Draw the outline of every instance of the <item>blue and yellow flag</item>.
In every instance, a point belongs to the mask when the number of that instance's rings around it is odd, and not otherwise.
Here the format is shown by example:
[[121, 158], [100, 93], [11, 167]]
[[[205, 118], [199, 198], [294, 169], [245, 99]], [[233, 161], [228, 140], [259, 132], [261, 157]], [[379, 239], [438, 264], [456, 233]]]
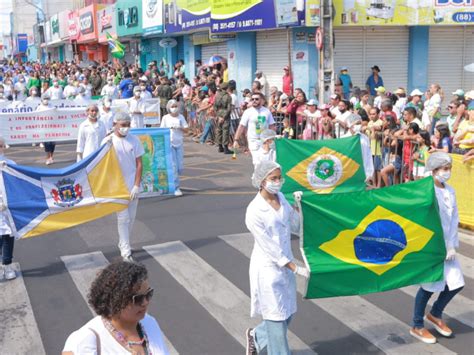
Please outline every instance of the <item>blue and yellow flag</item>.
[[437, 281], [443, 278], [444, 262], [446, 252], [433, 181], [431, 177], [418, 181], [376, 190], [338, 194], [305, 194], [301, 202], [303, 237], [301, 241], [303, 255], [310, 272], [306, 294], [306, 298], [318, 298], [362, 294], [385, 291], [419, 283]]
[[23, 166], [4, 162], [0, 164], [0, 186], [4, 203], [8, 208], [7, 213], [14, 236], [18, 238], [26, 238], [60, 230], [91, 221], [126, 208], [129, 202], [129, 192], [118, 161], [115, 151], [110, 143], [102, 146], [98, 151], [81, 161], [69, 167], [61, 169], [47, 169]]

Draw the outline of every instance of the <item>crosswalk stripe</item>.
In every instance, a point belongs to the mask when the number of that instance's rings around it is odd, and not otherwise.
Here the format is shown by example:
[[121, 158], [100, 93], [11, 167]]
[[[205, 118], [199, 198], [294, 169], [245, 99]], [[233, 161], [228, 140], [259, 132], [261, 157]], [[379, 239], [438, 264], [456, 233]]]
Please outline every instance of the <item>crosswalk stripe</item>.
[[459, 253], [457, 253], [456, 256], [461, 265], [462, 271], [464, 276], [474, 279], [474, 260], [470, 258]]
[[[425, 344], [414, 339], [409, 333], [409, 326], [361, 297], [355, 296], [349, 297], [338, 297], [322, 299], [314, 299], [308, 300], [325, 311], [379, 348], [387, 354], [411, 353], [416, 354], [429, 354], [434, 353], [455, 354], [448, 349], [438, 344], [430, 345]], [[251, 257], [254, 242], [251, 233], [242, 233], [244, 234], [228, 235], [218, 237], [229, 245], [239, 251], [247, 257]], [[303, 278], [297, 277], [297, 291], [302, 294], [305, 286]]]
[[[60, 256], [81, 295], [86, 302], [92, 313], [95, 314], [94, 310], [90, 306], [87, 301], [87, 293], [93, 280], [94, 280], [98, 272], [108, 265], [108, 261], [102, 253], [103, 252], [92, 252], [83, 254], [64, 256]], [[177, 350], [173, 346], [167, 337], [163, 333], [164, 340], [171, 355], [178, 354]]]
[[[172, 277], [179, 283], [220, 323], [223, 328], [245, 348], [245, 341], [244, 332], [247, 327], [255, 325], [256, 321], [249, 317], [250, 298], [243, 292], [180, 241], [171, 242], [143, 247], [160, 265], [167, 270]], [[294, 354], [315, 354], [304, 342], [291, 332], [288, 332], [289, 343]]]
[[[442, 312], [452, 318], [469, 326], [474, 328], [474, 301], [462, 295], [462, 292], [456, 295], [449, 303], [447, 308]], [[415, 297], [418, 290], [419, 286], [410, 286], [399, 289], [403, 292], [413, 297]], [[434, 301], [437, 299], [434, 295], [429, 301], [429, 305], [433, 305]]]
[[468, 234], [464, 232], [459, 231], [458, 234], [459, 240], [463, 242], [472, 246], [474, 246], [474, 235]]
[[9, 281], [4, 280], [0, 281], [0, 343], [1, 353], [6, 354], [46, 354], [35, 317], [33, 313], [31, 303], [27, 292], [22, 274], [18, 263], [13, 263], [12, 268], [17, 272], [17, 278]]

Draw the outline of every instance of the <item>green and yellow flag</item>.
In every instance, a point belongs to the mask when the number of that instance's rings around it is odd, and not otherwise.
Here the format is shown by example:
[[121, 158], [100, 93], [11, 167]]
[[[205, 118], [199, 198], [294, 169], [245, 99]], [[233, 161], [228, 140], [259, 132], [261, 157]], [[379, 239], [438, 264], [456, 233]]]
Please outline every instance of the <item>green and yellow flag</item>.
[[421, 180], [376, 190], [338, 194], [307, 194], [303, 196], [301, 203], [303, 237], [301, 239], [302, 250], [306, 264], [310, 271], [310, 276], [307, 282], [306, 298], [319, 298], [380, 292], [420, 283], [437, 281], [443, 279], [444, 261], [446, 253], [432, 177]]
[[281, 191], [291, 200], [293, 191], [310, 191], [320, 194], [360, 191], [365, 190], [365, 177], [359, 136], [328, 140], [309, 141], [281, 139], [276, 141], [277, 160], [282, 168], [286, 180]]

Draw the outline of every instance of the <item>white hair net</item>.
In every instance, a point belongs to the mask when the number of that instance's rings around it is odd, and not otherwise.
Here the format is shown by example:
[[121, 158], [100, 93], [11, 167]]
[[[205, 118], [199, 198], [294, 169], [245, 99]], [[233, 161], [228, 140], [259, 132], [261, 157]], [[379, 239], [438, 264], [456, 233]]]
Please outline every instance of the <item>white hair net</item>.
[[178, 104], [177, 100], [173, 99], [170, 99], [172, 100], [169, 100], [166, 106], [167, 112], [171, 112], [170, 111], [171, 106], [176, 105]]
[[252, 176], [252, 183], [255, 188], [260, 188], [262, 183], [268, 175], [272, 172], [277, 169], [281, 169], [280, 165], [272, 161], [263, 161], [255, 167], [255, 170]]
[[447, 165], [452, 164], [452, 160], [451, 156], [447, 153], [443, 152], [435, 152], [431, 154], [430, 154], [427, 160], [426, 165], [426, 170], [428, 171], [432, 171], [436, 169]]
[[276, 132], [270, 129], [265, 129], [267, 130], [262, 131], [260, 135], [260, 138], [263, 144], [266, 140], [273, 139], [276, 137]]
[[120, 121], [127, 122], [131, 122], [131, 118], [129, 114], [124, 112], [117, 112], [114, 117], [114, 122], [122, 122]]

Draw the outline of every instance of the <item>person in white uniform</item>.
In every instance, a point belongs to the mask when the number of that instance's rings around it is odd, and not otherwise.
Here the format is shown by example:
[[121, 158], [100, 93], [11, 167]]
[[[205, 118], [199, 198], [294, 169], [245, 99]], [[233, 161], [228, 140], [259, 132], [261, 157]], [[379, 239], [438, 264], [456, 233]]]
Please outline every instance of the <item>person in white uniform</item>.
[[[432, 344], [436, 343], [436, 337], [431, 334], [424, 326], [424, 320], [433, 325], [437, 332], [444, 336], [449, 337], [454, 333], [442, 319], [442, 314], [445, 308], [455, 295], [461, 291], [465, 284], [460, 264], [456, 256], [456, 251], [459, 247], [458, 234], [458, 230], [459, 218], [457, 204], [454, 189], [445, 182], [449, 180], [451, 175], [452, 159], [450, 155], [444, 152], [435, 152], [430, 155], [426, 163], [425, 167], [427, 171], [431, 171], [434, 178], [436, 196], [438, 204], [447, 255], [444, 264], [444, 279], [437, 282], [422, 284], [416, 295], [413, 320], [413, 326], [409, 333], [416, 338], [426, 343]], [[430, 298], [436, 292], [441, 292], [433, 305], [430, 312], [425, 315], [426, 306]]]
[[135, 86], [133, 90], [133, 97], [129, 99], [128, 103], [129, 111], [131, 118], [131, 128], [144, 128], [144, 116], [145, 108], [144, 103], [140, 96], [141, 96], [141, 90], [139, 86]]
[[183, 160], [184, 154], [183, 145], [184, 139], [183, 134], [188, 133], [188, 125], [183, 115], [179, 114], [179, 103], [173, 99], [168, 101], [167, 106], [167, 110], [169, 113], [162, 118], [160, 128], [170, 128], [171, 153], [174, 172], [175, 196], [182, 196], [182, 192], [179, 187], [180, 183], [179, 175], [181, 175], [184, 167]]
[[114, 81], [113, 77], [108, 77], [107, 80], [107, 84], [102, 88], [101, 92], [101, 96], [107, 96], [112, 100], [114, 100], [118, 98], [118, 89], [117, 85], [114, 85]]
[[276, 131], [269, 129], [262, 131], [260, 138], [261, 137], [262, 144], [258, 151], [257, 150], [256, 162], [255, 166], [259, 164], [264, 161], [271, 161], [276, 162], [276, 152], [275, 147]]
[[247, 133], [248, 147], [251, 153], [254, 165], [256, 164], [257, 154], [256, 154], [261, 145], [260, 135], [263, 130], [268, 129], [275, 129], [275, 122], [272, 114], [268, 108], [264, 107], [265, 99], [264, 95], [261, 93], [253, 93], [251, 99], [251, 107], [244, 111], [236, 133], [234, 139], [234, 150], [239, 147], [238, 141], [242, 133], [247, 129]]
[[59, 84], [58, 80], [54, 78], [53, 82], [53, 86], [49, 88], [48, 89], [46, 92], [52, 100], [58, 100], [63, 99], [63, 89]]
[[76, 153], [77, 153], [77, 162], [85, 158], [90, 155], [94, 152], [99, 149], [102, 141], [106, 136], [107, 131], [105, 126], [103, 122], [98, 119], [98, 107], [94, 104], [90, 104], [87, 109], [87, 114], [88, 118], [80, 124], [79, 128]]
[[107, 96], [104, 96], [102, 100], [102, 105], [99, 112], [100, 112], [100, 118], [99, 118], [104, 124], [107, 132], [108, 132], [112, 131], [114, 123], [114, 113], [112, 109], [111, 110], [112, 103], [111, 99]]
[[[291, 234], [299, 231], [299, 212], [289, 204], [280, 190], [284, 182], [280, 165], [270, 161], [265, 161], [257, 166], [252, 177], [252, 183], [259, 191], [246, 210], [245, 222], [255, 241], [251, 257], [249, 270], [251, 301], [251, 317], [262, 316], [263, 322], [253, 329], [249, 327], [246, 332], [247, 346], [247, 354], [255, 354], [266, 350], [269, 355], [281, 354], [290, 354], [287, 336], [288, 325], [293, 315], [296, 311], [296, 284], [295, 273], [307, 278], [309, 274], [307, 268], [296, 266], [291, 249]], [[295, 199], [301, 199], [301, 192], [295, 192]]]
[[14, 85], [14, 89], [16, 96], [16, 100], [19, 101], [23, 101], [26, 99], [27, 95], [26, 96], [27, 91], [26, 86], [26, 82], [24, 76], [20, 74], [18, 78], [18, 80]]
[[169, 355], [168, 349], [165, 344], [163, 335], [156, 319], [147, 313], [148, 307], [152, 299], [154, 291], [148, 280], [148, 273], [145, 267], [139, 263], [117, 262], [109, 265], [99, 273], [92, 283], [88, 295], [88, 303], [94, 310], [97, 316], [92, 319], [79, 329], [70, 334], [65, 343], [62, 353], [64, 355], [97, 354], [111, 355], [122, 354], [140, 354]]
[[102, 145], [111, 140], [115, 150], [125, 181], [130, 192], [130, 201], [128, 207], [122, 211], [117, 213], [117, 219], [119, 239], [119, 247], [122, 258], [126, 261], [133, 261], [130, 244], [130, 234], [132, 230], [136, 215], [138, 204], [138, 195], [140, 191], [140, 187], [142, 171], [142, 157], [144, 153], [143, 145], [137, 137], [129, 133], [131, 121], [130, 117], [127, 113], [119, 112], [115, 115], [115, 121], [114, 132], [103, 140]]
[[76, 96], [78, 92], [77, 88], [74, 84], [74, 81], [71, 77], [69, 80], [68, 78], [68, 83], [64, 89], [63, 92], [63, 96], [67, 99], [74, 99]]
[[[0, 251], [2, 259], [2, 263], [3, 267], [0, 273], [0, 279], [4, 278], [7, 280], [12, 280], [16, 278], [16, 273], [12, 266], [14, 243], [15, 239], [12, 235], [12, 231], [6, 210], [7, 208], [5, 203], [3, 199], [2, 193], [0, 191]], [[6, 148], [6, 144], [4, 139], [0, 136], [0, 162], [5, 162], [9, 164], [14, 164], [16, 163], [8, 159], [4, 155], [4, 149]]]

